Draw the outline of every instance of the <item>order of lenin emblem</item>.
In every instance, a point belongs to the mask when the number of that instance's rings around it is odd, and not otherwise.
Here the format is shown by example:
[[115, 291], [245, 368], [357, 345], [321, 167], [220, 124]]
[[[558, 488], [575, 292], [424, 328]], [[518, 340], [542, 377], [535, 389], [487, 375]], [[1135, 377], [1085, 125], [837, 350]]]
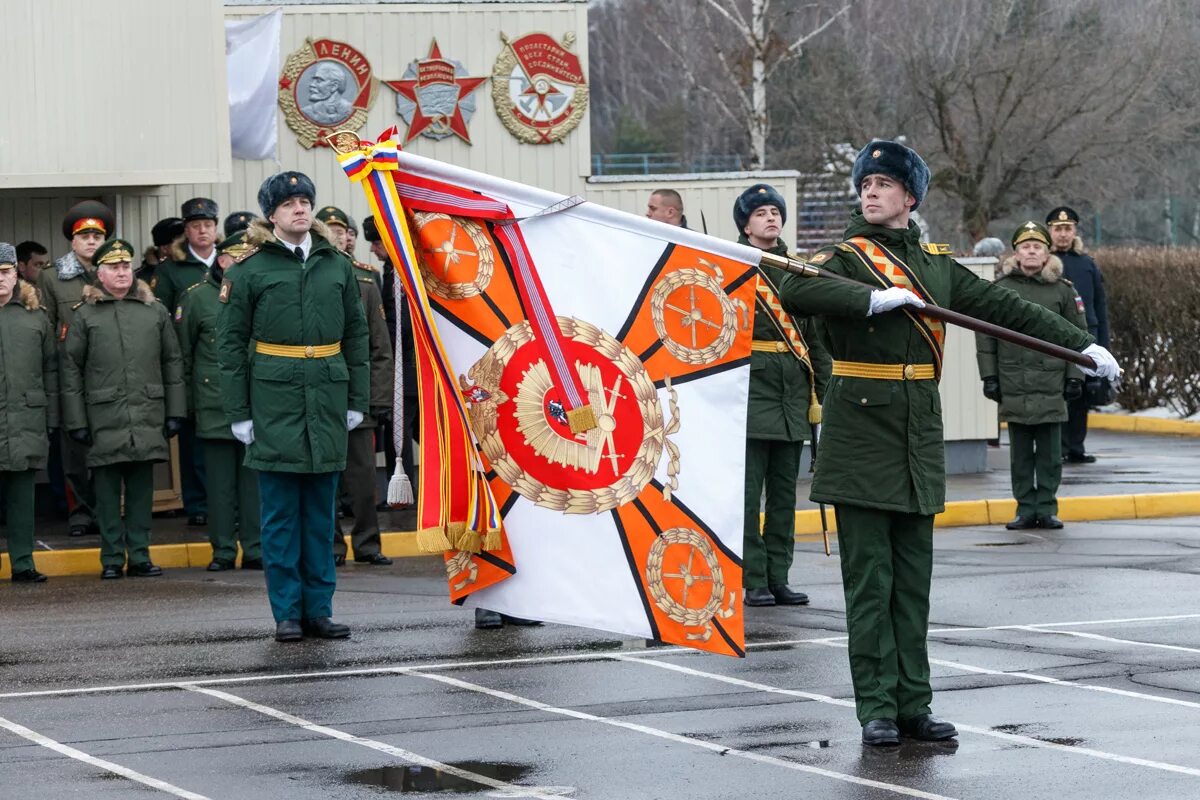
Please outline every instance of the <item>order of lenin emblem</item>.
[[588, 88], [578, 56], [570, 51], [576, 37], [568, 31], [561, 45], [545, 33], [528, 34], [512, 40], [501, 34], [504, 46], [493, 67], [492, 95], [497, 113], [507, 129], [522, 142], [530, 144], [545, 144], [560, 141], [580, 124], [588, 105]]
[[286, 120], [303, 147], [327, 146], [325, 137], [335, 130], [357, 130], [365, 124], [369, 108], [373, 103], [378, 81], [373, 78], [371, 65], [358, 50], [345, 43], [326, 39], [307, 39], [302, 47], [288, 56], [279, 83], [279, 104]]
[[406, 144], [419, 135], [436, 140], [457, 136], [467, 144], [471, 143], [467, 127], [476, 109], [473, 93], [488, 77], [471, 77], [461, 62], [443, 57], [435, 38], [427, 57], [410, 62], [401, 80], [383, 82], [397, 92], [396, 101], [397, 112], [409, 126], [405, 138]]

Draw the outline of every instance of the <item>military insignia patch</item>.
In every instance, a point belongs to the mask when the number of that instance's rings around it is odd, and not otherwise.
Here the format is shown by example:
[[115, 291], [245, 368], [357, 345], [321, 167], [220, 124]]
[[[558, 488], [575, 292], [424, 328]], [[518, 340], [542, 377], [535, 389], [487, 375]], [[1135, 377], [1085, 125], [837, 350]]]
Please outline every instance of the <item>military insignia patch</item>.
[[578, 56], [569, 51], [575, 40], [574, 33], [567, 32], [561, 45], [545, 33], [528, 34], [511, 41], [501, 33], [504, 48], [494, 63], [492, 78], [492, 94], [496, 111], [505, 127], [520, 141], [529, 144], [546, 144], [559, 141], [578, 126], [582, 120], [588, 104], [588, 88]]
[[226, 277], [222, 283], [218, 298], [221, 303], [228, 303], [232, 285], [232, 281]]
[[952, 252], [950, 245], [945, 243], [924, 243], [920, 246], [928, 253], [934, 255], [950, 255]]
[[821, 252], [813, 256], [809, 261], [809, 263], [818, 265], [828, 261], [832, 254], [828, 252]]
[[1084, 301], [1080, 295], [1076, 294], [1075, 299], [1076, 306], [1079, 313], [1084, 313], [1086, 310]]
[[374, 100], [378, 82], [373, 76], [370, 63], [359, 51], [345, 43], [326, 39], [307, 39], [302, 47], [288, 56], [280, 79], [278, 102], [286, 120], [303, 147], [326, 146], [325, 138], [337, 129], [357, 130], [365, 124], [368, 112]]
[[378, 311], [381, 318], [386, 320], [386, 315], [384, 305], [381, 303], [378, 307]]
[[427, 57], [410, 62], [402, 79], [383, 83], [397, 92], [396, 105], [397, 112], [409, 125], [405, 140], [405, 145], [420, 135], [437, 141], [456, 135], [467, 144], [471, 144], [467, 127], [476, 109], [473, 93], [488, 77], [470, 77], [461, 62], [443, 57], [435, 38]]
[[60, 342], [65, 341], [69, 328], [68, 323], [65, 322], [60, 325], [58, 338]]
[[176, 307], [174, 315], [174, 321], [178, 323], [181, 321], [183, 314], [182, 305]]

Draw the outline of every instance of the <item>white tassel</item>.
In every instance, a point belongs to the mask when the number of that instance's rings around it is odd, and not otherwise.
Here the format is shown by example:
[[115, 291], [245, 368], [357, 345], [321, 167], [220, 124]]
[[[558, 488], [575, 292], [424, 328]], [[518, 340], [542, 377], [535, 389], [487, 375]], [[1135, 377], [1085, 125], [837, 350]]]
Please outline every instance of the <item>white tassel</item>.
[[404, 470], [402, 461], [398, 456], [395, 470], [388, 484], [387, 501], [390, 506], [404, 506], [411, 505], [414, 501], [411, 483]]
[[[397, 329], [395, 346], [392, 425], [394, 450], [396, 458], [394, 472], [388, 484], [387, 501], [390, 506], [407, 506], [414, 504], [414, 495], [410, 479], [407, 475], [402, 454], [404, 444], [403, 359], [402, 339], [403, 309], [406, 299], [398, 276], [393, 275], [395, 317]], [[386, 267], [395, 271], [393, 266], [389, 263]]]

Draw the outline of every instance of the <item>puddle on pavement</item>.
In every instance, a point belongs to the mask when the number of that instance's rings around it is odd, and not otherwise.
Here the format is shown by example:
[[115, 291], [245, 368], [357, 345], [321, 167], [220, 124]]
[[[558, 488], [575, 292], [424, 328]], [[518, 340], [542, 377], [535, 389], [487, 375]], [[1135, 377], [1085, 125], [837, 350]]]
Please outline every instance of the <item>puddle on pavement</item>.
[[1085, 740], [1081, 738], [1069, 737], [1032, 737], [1044, 742], [1066, 746], [1077, 746], [1083, 743]]
[[[395, 792], [424, 793], [442, 792], [451, 793], [474, 793], [494, 790], [472, 780], [429, 767], [415, 766], [397, 766], [362, 770], [345, 774], [343, 782], [347, 784], [380, 788]], [[520, 780], [532, 770], [530, 766], [521, 764], [472, 762], [468, 761], [450, 765], [466, 771], [507, 783]]]
[[979, 547], [1003, 547], [1020, 546], [1028, 544], [1030, 543], [1027, 541], [1018, 541], [1014, 542], [993, 542], [975, 543], [974, 546]]

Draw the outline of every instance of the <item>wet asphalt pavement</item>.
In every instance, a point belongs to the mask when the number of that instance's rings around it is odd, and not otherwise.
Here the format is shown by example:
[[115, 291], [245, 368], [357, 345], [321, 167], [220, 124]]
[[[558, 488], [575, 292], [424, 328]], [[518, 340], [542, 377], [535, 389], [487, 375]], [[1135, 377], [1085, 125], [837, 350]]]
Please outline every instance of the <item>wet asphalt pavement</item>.
[[810, 608], [747, 609], [748, 656], [742, 660], [650, 647], [644, 642], [565, 626], [475, 631], [469, 611], [450, 606], [437, 560], [405, 559], [390, 567], [351, 566], [339, 572], [336, 614], [355, 628], [351, 641], [276, 645], [260, 574], [172, 570], [160, 578], [103, 583], [94, 577], [56, 578], [41, 586], [0, 586], [0, 798], [376, 798], [380, 797], [773, 798], [1154, 798], [1200, 796], [1200, 518], [1068, 525], [1064, 531], [1012, 533], [996, 527], [939, 530], [935, 535], [934, 628], [948, 629], [931, 637], [936, 712], [960, 724], [958, 745], [906, 744], [882, 751], [862, 748], [853, 714], [844, 643], [844, 610], [837, 559], [825, 559], [818, 543], [799, 544], [792, 578], [814, 598]]

